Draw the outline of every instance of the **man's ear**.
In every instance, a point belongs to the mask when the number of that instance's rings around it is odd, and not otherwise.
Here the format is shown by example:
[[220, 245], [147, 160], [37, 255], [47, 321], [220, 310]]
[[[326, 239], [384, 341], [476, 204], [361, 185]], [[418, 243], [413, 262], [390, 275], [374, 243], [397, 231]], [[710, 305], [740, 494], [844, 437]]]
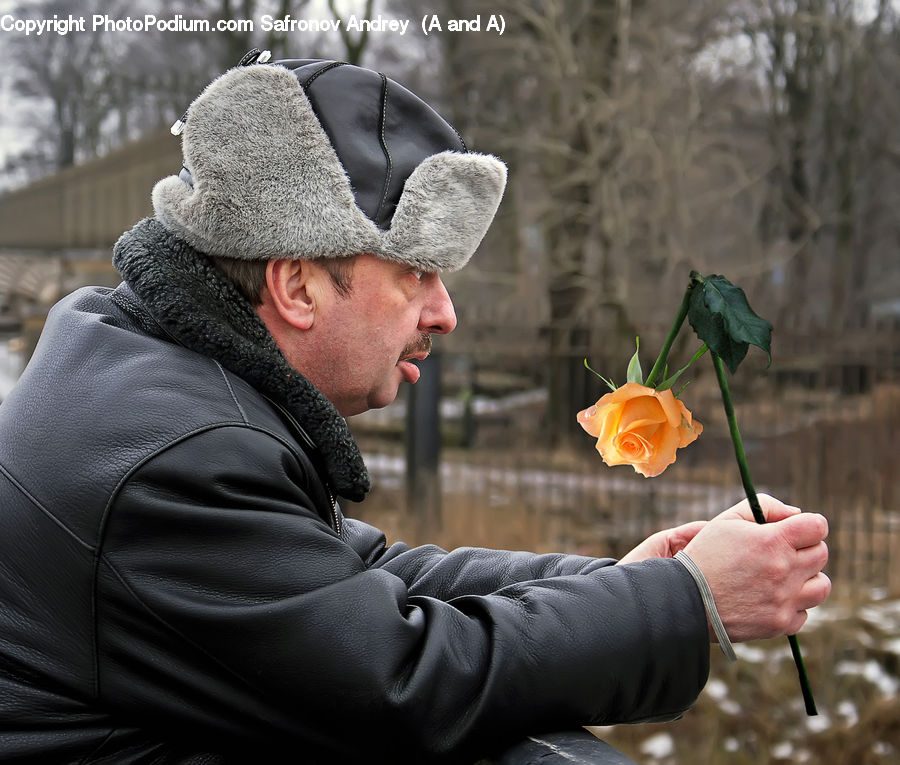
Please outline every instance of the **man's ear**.
[[270, 259], [266, 269], [266, 286], [271, 302], [271, 306], [284, 322], [298, 329], [309, 329], [313, 326], [317, 305], [315, 266], [308, 261], [297, 259]]

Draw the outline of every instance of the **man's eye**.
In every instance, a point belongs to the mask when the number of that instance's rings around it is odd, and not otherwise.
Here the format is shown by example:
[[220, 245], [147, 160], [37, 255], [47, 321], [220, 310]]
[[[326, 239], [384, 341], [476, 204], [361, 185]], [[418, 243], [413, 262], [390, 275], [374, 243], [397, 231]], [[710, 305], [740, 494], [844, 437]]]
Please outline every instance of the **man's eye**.
[[426, 272], [425, 271], [421, 269], [417, 269], [417, 270], [412, 271], [412, 273], [415, 277], [417, 280], [421, 281], [423, 278]]

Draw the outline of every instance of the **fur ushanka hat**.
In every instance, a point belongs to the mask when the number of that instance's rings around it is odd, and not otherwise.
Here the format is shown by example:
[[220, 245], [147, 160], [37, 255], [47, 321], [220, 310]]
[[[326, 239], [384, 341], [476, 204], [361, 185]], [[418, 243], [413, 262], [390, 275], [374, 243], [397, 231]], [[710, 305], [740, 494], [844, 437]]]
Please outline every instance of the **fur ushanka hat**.
[[498, 207], [506, 181], [506, 166], [493, 156], [469, 152], [458, 133], [421, 99], [383, 74], [339, 62], [320, 60], [289, 60], [247, 66], [245, 62], [214, 80], [190, 106], [184, 119], [182, 139], [184, 167], [180, 174], [157, 182], [152, 197], [157, 220], [196, 249], [210, 255], [242, 259], [344, 257], [366, 252], [428, 270], [453, 271], [463, 267], [480, 243]]

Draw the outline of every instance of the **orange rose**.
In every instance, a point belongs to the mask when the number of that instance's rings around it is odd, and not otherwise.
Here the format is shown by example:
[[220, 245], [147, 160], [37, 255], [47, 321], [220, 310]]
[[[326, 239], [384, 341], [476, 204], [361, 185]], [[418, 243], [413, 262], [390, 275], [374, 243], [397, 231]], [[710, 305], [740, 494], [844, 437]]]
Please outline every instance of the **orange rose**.
[[691, 413], [680, 400], [676, 399], [671, 390], [657, 391], [637, 383], [626, 383], [614, 391], [603, 396], [592, 406], [578, 413], [577, 420], [588, 433], [598, 438], [596, 447], [605, 463], [610, 466], [631, 464], [635, 471], [647, 477], [653, 477], [663, 472], [676, 458], [676, 450], [693, 442], [702, 432], [702, 424], [692, 419]]

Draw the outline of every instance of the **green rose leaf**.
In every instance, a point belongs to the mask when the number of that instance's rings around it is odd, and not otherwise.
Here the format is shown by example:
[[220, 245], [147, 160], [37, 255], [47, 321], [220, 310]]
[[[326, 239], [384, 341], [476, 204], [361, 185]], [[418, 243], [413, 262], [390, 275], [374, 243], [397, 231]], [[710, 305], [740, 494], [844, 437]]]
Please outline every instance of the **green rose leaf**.
[[755, 345], [763, 350], [771, 363], [770, 345], [772, 325], [757, 315], [750, 307], [743, 290], [735, 286], [721, 275], [702, 277], [692, 273], [693, 287], [691, 291], [688, 313], [688, 320], [699, 338], [720, 357], [733, 374], [746, 354], [750, 344]]

